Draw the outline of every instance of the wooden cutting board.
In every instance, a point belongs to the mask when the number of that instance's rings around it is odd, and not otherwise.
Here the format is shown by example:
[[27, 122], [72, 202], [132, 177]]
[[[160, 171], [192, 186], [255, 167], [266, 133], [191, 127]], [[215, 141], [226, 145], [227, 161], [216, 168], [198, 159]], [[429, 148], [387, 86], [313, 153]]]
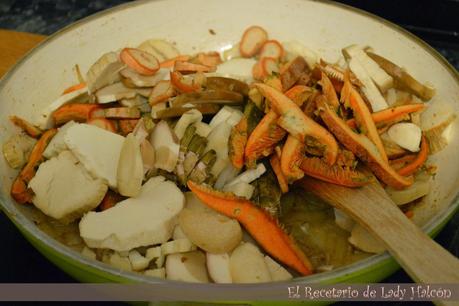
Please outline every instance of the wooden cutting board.
[[0, 73], [0, 78], [23, 56], [32, 48], [42, 41], [46, 36], [14, 31], [0, 29]]

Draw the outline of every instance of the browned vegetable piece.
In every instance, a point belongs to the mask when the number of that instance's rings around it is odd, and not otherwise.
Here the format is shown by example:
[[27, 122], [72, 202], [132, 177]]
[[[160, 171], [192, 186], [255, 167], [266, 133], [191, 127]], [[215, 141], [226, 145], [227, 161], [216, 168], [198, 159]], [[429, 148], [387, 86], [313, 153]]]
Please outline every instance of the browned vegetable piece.
[[324, 96], [319, 96], [316, 101], [322, 119], [328, 128], [345, 147], [352, 152], [364, 162], [365, 162], [375, 175], [384, 183], [394, 188], [401, 189], [410, 186], [413, 182], [413, 177], [404, 177], [398, 174], [388, 163], [383, 160], [374, 144], [364, 135], [355, 133], [329, 106]]
[[140, 111], [138, 108], [134, 107], [116, 107], [112, 108], [109, 108], [105, 109], [105, 118], [122, 119], [137, 119], [141, 117]]
[[[192, 108], [186, 107], [170, 107], [172, 108], [167, 108], [163, 110], [158, 111], [156, 114], [156, 119], [163, 119], [177, 117], [181, 116]], [[200, 104], [193, 107], [193, 108], [199, 110], [203, 115], [210, 114], [214, 114], [218, 112], [220, 110], [221, 106], [217, 104]]]
[[189, 103], [198, 105], [199, 104], [218, 104], [225, 105], [223, 104], [232, 105], [241, 105], [244, 101], [243, 96], [237, 92], [224, 90], [206, 90], [206, 91], [187, 93], [180, 94], [176, 98], [171, 101], [171, 107], [179, 107]]
[[435, 89], [429, 86], [422, 84], [414, 78], [408, 73], [403, 69], [387, 59], [381, 56], [371, 52], [367, 52], [368, 56], [369, 56], [387, 73], [394, 78], [396, 87], [406, 90], [414, 94], [422, 99], [422, 100], [427, 101], [431, 99], [435, 94]]
[[284, 91], [288, 90], [291, 87], [297, 82], [307, 68], [307, 64], [302, 56], [298, 56], [281, 68], [280, 74], [280, 78], [282, 85]]
[[448, 126], [456, 119], [457, 115], [452, 113], [445, 121], [435, 126], [424, 132], [424, 134], [428, 141], [429, 145], [429, 151], [432, 155], [442, 150], [446, 147], [448, 143], [447, 139], [443, 135], [443, 133]]
[[299, 168], [303, 159], [305, 151], [305, 145], [297, 139], [290, 135], [288, 135], [287, 139], [282, 149], [282, 152], [280, 158], [280, 165], [282, 172], [287, 180], [290, 183], [302, 178], [304, 175], [303, 171]]
[[312, 138], [319, 143], [323, 149], [323, 154], [327, 161], [331, 166], [336, 160], [338, 149], [338, 145], [334, 137], [329, 131], [312, 119], [305, 115], [299, 106], [282, 93], [273, 88], [261, 83], [257, 83], [253, 85], [259, 89], [263, 96], [270, 101], [272, 109], [280, 116], [277, 122], [279, 126], [287, 131], [294, 137], [306, 144]]
[[237, 169], [241, 169], [244, 164], [244, 152], [248, 137], [247, 130], [248, 126], [247, 117], [244, 115], [241, 119], [238, 124], [233, 127], [228, 141], [228, 152], [229, 158], [233, 166]]
[[[343, 167], [337, 164], [337, 163], [331, 166], [327, 164], [318, 157], [305, 157], [302, 162], [300, 167], [306, 175], [328, 182], [339, 185], [349, 187], [359, 187], [369, 183], [371, 181], [371, 177], [360, 171], [346, 167]], [[302, 181], [299, 181], [300, 186]]]
[[68, 104], [61, 107], [54, 112], [52, 116], [56, 125], [61, 125], [69, 121], [85, 122], [89, 119], [92, 112], [101, 106], [99, 104], [79, 103], [74, 103], [72, 104]]
[[287, 180], [282, 170], [281, 169], [281, 165], [279, 157], [276, 153], [271, 155], [270, 159], [270, 163], [271, 167], [277, 178], [278, 183], [282, 193], [287, 193], [289, 189]]
[[34, 138], [38, 138], [42, 135], [43, 131], [25, 120], [17, 116], [10, 116], [10, 121], [11, 119], [12, 123], [19, 127], [28, 135]]
[[262, 157], [271, 155], [277, 143], [283, 139], [287, 132], [277, 124], [278, 116], [274, 110], [271, 110], [265, 115], [252, 132], [248, 138], [244, 154], [246, 166], [250, 168], [255, 166], [256, 161]]
[[239, 93], [245, 96], [247, 96], [249, 91], [249, 86], [244, 82], [235, 79], [223, 77], [207, 77], [207, 81], [206, 86], [207, 89], [220, 90], [230, 91]]

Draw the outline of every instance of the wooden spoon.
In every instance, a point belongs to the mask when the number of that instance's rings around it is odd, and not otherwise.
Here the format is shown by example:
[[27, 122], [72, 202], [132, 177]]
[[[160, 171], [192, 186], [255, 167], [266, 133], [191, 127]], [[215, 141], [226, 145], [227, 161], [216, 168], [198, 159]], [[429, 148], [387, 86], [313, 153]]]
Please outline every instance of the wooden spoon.
[[[459, 259], [455, 257], [424, 233], [421, 229], [408, 219], [392, 201], [377, 181], [364, 187], [352, 189], [317, 180], [306, 176], [298, 182], [300, 186], [313, 193], [333, 206], [343, 211], [368, 230], [384, 244], [387, 249], [414, 281], [427, 284], [440, 283], [459, 283]], [[442, 305], [457, 305], [457, 302], [441, 301]]]

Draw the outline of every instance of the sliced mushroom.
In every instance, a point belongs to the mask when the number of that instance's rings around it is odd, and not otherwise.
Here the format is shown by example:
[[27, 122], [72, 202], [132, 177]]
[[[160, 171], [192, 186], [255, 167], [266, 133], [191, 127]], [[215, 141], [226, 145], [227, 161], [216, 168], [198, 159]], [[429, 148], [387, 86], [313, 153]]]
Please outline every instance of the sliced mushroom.
[[126, 67], [120, 71], [121, 76], [122, 76], [130, 81], [124, 81], [123, 83], [129, 87], [132, 87], [129, 85], [134, 85], [134, 87], [153, 87], [160, 81], [165, 79], [169, 73], [169, 69], [161, 69], [153, 75], [149, 76], [142, 75], [130, 68]]
[[211, 253], [206, 253], [206, 262], [209, 275], [215, 283], [232, 283], [232, 280], [230, 268], [230, 258], [228, 253], [217, 254]]
[[155, 114], [153, 114], [153, 107], [152, 110], [152, 114], [153, 118], [158, 119], [164, 119], [182, 116], [183, 114], [193, 108], [197, 110], [203, 114], [204, 115], [217, 113], [220, 109], [220, 106], [215, 104], [203, 104], [199, 105], [195, 105], [197, 106], [189, 105], [188, 107], [184, 106], [182, 107], [178, 107], [164, 108], [155, 112]]
[[243, 243], [232, 252], [230, 259], [230, 267], [232, 279], [234, 283], [253, 283], [268, 282], [272, 280], [269, 270], [262, 253], [258, 249], [256, 246], [250, 243]]
[[389, 75], [372, 59], [365, 53], [363, 46], [352, 45], [342, 49], [343, 55], [348, 58], [355, 58], [364, 68], [370, 77], [378, 87], [382, 93], [385, 93], [389, 88], [393, 87], [393, 78]]
[[166, 275], [167, 279], [171, 280], [192, 282], [203, 283], [208, 283], [209, 281], [207, 273], [206, 264], [206, 258], [204, 254], [200, 251], [192, 251], [194, 252], [172, 254], [167, 256], [165, 267], [166, 269]]
[[398, 123], [391, 126], [387, 132], [388, 136], [399, 146], [412, 152], [417, 152], [420, 150], [420, 146], [422, 134], [420, 127], [412, 123], [408, 122], [401, 122], [403, 123]]
[[169, 172], [173, 171], [178, 160], [179, 151], [180, 147], [173, 132], [165, 121], [160, 121], [155, 127], [152, 133], [151, 138], [151, 142], [153, 147], [155, 151], [155, 166], [156, 168], [165, 170]]
[[395, 188], [386, 187], [386, 191], [395, 204], [400, 205], [408, 204], [409, 203], [424, 196], [430, 192], [431, 188], [431, 176], [424, 172], [420, 173], [422, 174], [417, 175], [413, 184], [405, 189], [399, 190], [393, 189]]
[[186, 104], [192, 104], [196, 105], [203, 104], [219, 104], [236, 105], [240, 105], [245, 101], [242, 95], [236, 92], [223, 90], [207, 90], [205, 91], [189, 93], [186, 93], [179, 95], [171, 101], [172, 107], [178, 107], [182, 106]]
[[191, 109], [183, 114], [177, 122], [174, 128], [174, 131], [177, 137], [180, 139], [182, 138], [184, 134], [187, 127], [192, 124], [201, 121], [203, 116], [202, 115], [197, 109]]
[[403, 69], [387, 59], [383, 57], [372, 52], [367, 52], [368, 56], [372, 58], [377, 64], [391, 76], [393, 77], [396, 82], [397, 87], [407, 90], [421, 98], [422, 100], [427, 101], [431, 99], [435, 94], [436, 90], [431, 86], [421, 83], [415, 79], [407, 72]]
[[349, 62], [349, 66], [350, 70], [354, 73], [357, 78], [363, 85], [361, 89], [369, 102], [371, 106], [373, 112], [375, 112], [388, 108], [388, 104], [376, 86], [373, 82], [370, 76], [363, 66], [360, 61], [355, 58], [351, 58]]
[[137, 91], [134, 89], [126, 87], [123, 83], [119, 82], [107, 86], [97, 91], [95, 94], [98, 103], [102, 104], [114, 102], [123, 99], [128, 99], [133, 98], [137, 95]]
[[137, 138], [131, 133], [125, 138], [120, 154], [117, 170], [117, 181], [118, 191], [121, 195], [131, 197], [137, 196], [140, 192], [144, 176], [144, 172], [140, 144]]
[[151, 39], [146, 41], [145, 41], [138, 46], [138, 49], [145, 51], [151, 54], [157, 58], [160, 62], [176, 57], [181, 53], [176, 49], [174, 45], [164, 40], [156, 39]]
[[120, 61], [116, 52], [110, 52], [103, 55], [91, 66], [87, 73], [86, 79], [89, 92], [92, 93], [103, 87], [107, 86], [116, 82], [120, 81], [120, 76], [118, 72], [124, 67], [124, 64]]
[[247, 96], [249, 91], [249, 87], [246, 82], [242, 82], [236, 79], [223, 77], [207, 77], [206, 86], [207, 89], [219, 90], [223, 90], [235, 92], [239, 93], [245, 96]]

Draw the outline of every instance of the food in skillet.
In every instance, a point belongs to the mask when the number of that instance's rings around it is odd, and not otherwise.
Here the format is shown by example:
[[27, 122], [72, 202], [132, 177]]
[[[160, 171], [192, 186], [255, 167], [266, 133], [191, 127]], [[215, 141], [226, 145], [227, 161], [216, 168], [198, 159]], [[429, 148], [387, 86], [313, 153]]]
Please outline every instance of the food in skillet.
[[323, 203], [301, 188], [301, 180], [305, 175], [352, 188], [357, 188], [377, 179], [409, 218], [414, 218], [417, 201], [428, 193], [435, 167], [427, 163], [428, 156], [444, 148], [443, 130], [455, 119], [454, 114], [441, 124], [425, 130], [421, 129], [421, 118], [435, 92], [431, 86], [420, 83], [404, 70], [368, 47], [353, 45], [344, 48], [342, 63], [329, 63], [298, 42], [281, 43], [271, 38], [263, 28], [254, 25], [244, 32], [240, 42], [222, 54], [215, 52], [202, 52], [192, 55], [181, 54], [173, 45], [163, 40], [148, 40], [137, 47], [104, 54], [91, 66], [85, 77], [78, 73], [78, 83], [65, 90], [62, 95], [42, 111], [32, 124], [16, 115], [10, 120], [24, 132], [10, 138], [3, 146], [4, 157], [11, 167], [21, 169], [11, 188], [11, 195], [20, 204], [31, 203], [42, 212], [37, 223], [43, 229], [85, 255], [123, 269], [163, 278], [193, 282], [242, 283], [275, 281], [332, 269], [385, 250], [367, 232], [341, 212]]

